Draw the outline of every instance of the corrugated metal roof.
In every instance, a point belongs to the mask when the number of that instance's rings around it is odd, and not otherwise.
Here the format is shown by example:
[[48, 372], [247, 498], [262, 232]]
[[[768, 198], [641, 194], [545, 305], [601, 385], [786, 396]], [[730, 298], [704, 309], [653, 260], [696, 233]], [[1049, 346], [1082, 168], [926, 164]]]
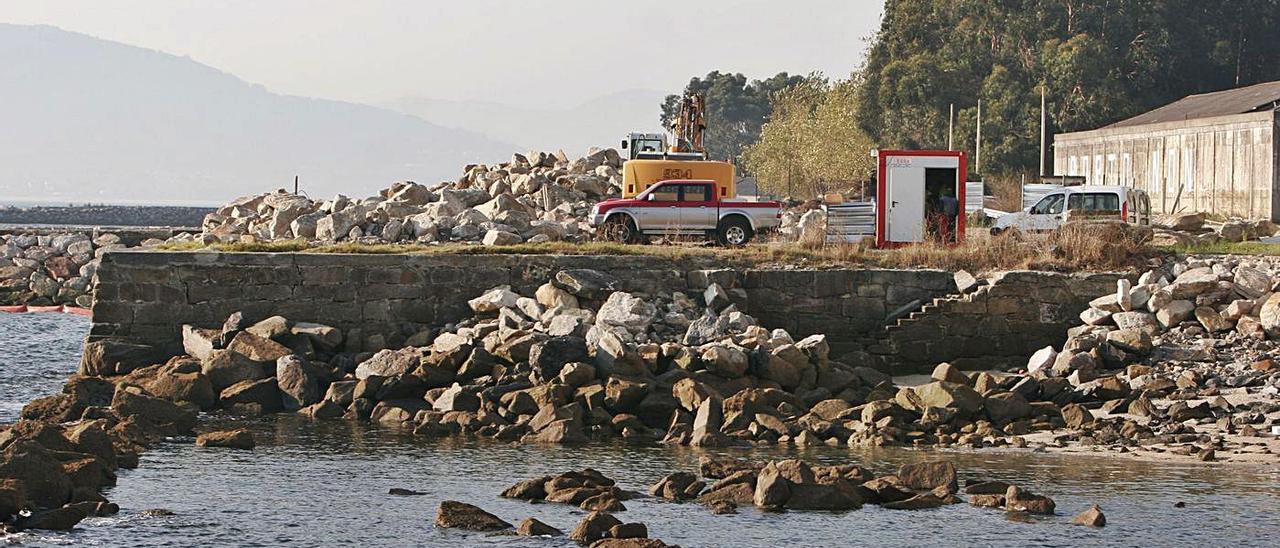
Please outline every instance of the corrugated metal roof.
[[1272, 110], [1280, 99], [1280, 80], [1234, 89], [1190, 96], [1165, 106], [1111, 125], [1106, 127], [1116, 128], [1241, 114], [1263, 110]]

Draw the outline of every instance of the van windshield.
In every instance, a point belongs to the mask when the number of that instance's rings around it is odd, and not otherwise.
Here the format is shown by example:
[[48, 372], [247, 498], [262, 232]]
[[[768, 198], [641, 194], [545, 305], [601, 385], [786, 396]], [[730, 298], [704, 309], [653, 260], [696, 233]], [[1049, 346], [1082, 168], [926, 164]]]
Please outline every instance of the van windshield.
[[1061, 213], [1063, 209], [1064, 197], [1062, 194], [1052, 194], [1045, 197], [1032, 208], [1031, 214], [1057, 214]]

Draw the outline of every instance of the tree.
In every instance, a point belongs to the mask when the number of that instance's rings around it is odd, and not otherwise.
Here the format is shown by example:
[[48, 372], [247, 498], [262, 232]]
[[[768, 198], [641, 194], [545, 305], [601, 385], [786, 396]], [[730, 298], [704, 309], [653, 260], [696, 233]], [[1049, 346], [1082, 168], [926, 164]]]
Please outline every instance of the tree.
[[[806, 78], [780, 73], [765, 80], [749, 81], [744, 75], [713, 71], [703, 78], [693, 77], [685, 88], [685, 92], [701, 92], [705, 94], [707, 103], [705, 145], [710, 158], [719, 160], [738, 161], [744, 147], [758, 139], [760, 131], [771, 109], [770, 99], [773, 94], [802, 82]], [[672, 94], [666, 97], [662, 106], [660, 120], [664, 127], [669, 127], [678, 114], [681, 96]]]
[[853, 182], [866, 180], [874, 168], [874, 162], [870, 155], [873, 143], [857, 125], [855, 117], [857, 78], [830, 83], [816, 76], [774, 94], [769, 122], [764, 125], [759, 140], [744, 151], [743, 161], [747, 171], [755, 176], [762, 190], [774, 194], [796, 197], [813, 197], [834, 189], [841, 189]]
[[1049, 105], [1050, 132], [1092, 129], [1130, 117], [1189, 95], [1280, 79], [1280, 0], [1233, 0], [1227, 3], [1186, 0], [887, 0], [881, 26], [868, 52], [863, 85], [857, 92], [857, 123], [884, 147], [941, 148], [947, 144], [947, 108], [957, 106], [957, 147], [972, 153], [977, 101], [983, 101], [983, 172], [998, 174], [1033, 169], [1039, 155], [1039, 94], [1045, 90]]

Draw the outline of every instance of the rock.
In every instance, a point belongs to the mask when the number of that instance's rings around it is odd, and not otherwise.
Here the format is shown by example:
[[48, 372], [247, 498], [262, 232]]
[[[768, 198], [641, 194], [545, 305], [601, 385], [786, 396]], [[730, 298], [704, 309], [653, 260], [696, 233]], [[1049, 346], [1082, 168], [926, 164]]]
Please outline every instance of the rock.
[[718, 313], [725, 309], [732, 303], [726, 291], [718, 283], [712, 283], [704, 290], [703, 297], [707, 307]]
[[1197, 320], [1208, 332], [1213, 333], [1230, 330], [1233, 327], [1231, 323], [1226, 320], [1213, 308], [1205, 306], [1195, 308], [1194, 313]]
[[422, 363], [422, 354], [417, 348], [405, 348], [398, 350], [382, 349], [358, 365], [355, 370], [355, 377], [360, 380], [373, 376], [384, 377], [398, 377], [416, 369]]
[[70, 501], [74, 485], [54, 453], [35, 441], [17, 441], [6, 447], [0, 455], [0, 478], [18, 479], [19, 485], [9, 484], [8, 489], [19, 492], [27, 502], [37, 507], [50, 508], [57, 508]]
[[558, 307], [571, 310], [579, 308], [579, 303], [577, 297], [565, 290], [550, 283], [546, 283], [539, 287], [534, 294], [537, 302], [548, 309], [554, 309]]
[[201, 434], [196, 438], [196, 445], [203, 447], [221, 447], [237, 449], [252, 449], [257, 445], [254, 437], [250, 431], [246, 429], [236, 429], [234, 430], [214, 431]]
[[967, 271], [965, 270], [958, 270], [953, 275], [953, 279], [955, 283], [957, 291], [962, 294], [971, 292], [976, 289], [979, 283], [976, 277]]
[[613, 539], [647, 539], [648, 535], [647, 527], [641, 523], [623, 523], [610, 528], [606, 536]]
[[957, 368], [949, 363], [944, 362], [935, 367], [930, 377], [937, 381], [968, 385], [972, 384], [971, 379], [965, 374]]
[[569, 538], [582, 543], [590, 543], [605, 537], [613, 527], [623, 523], [608, 513], [592, 511], [571, 531]]
[[62, 507], [38, 512], [26, 517], [19, 518], [15, 523], [16, 529], [55, 530], [65, 531], [73, 529], [77, 524], [89, 515], [84, 508], [78, 505], [68, 505]]
[[1188, 270], [1175, 278], [1168, 288], [1171, 295], [1174, 299], [1186, 299], [1193, 300], [1198, 295], [1216, 288], [1219, 280], [1218, 276], [1211, 268], [1203, 267]]
[[265, 319], [251, 326], [244, 331], [261, 339], [277, 340], [281, 337], [290, 333], [290, 325], [289, 320], [282, 316], [276, 315]]
[[1132, 311], [1134, 312], [1121, 312], [1112, 315], [1112, 321], [1121, 329], [1139, 329], [1154, 333], [1160, 331], [1160, 326], [1154, 314], [1146, 312]]
[[1086, 408], [1078, 404], [1070, 404], [1062, 407], [1062, 415], [1067, 427], [1077, 429], [1087, 424], [1091, 424], [1094, 420], [1092, 413]]
[[444, 412], [453, 411], [461, 411], [474, 412], [479, 410], [480, 406], [480, 398], [474, 392], [463, 387], [455, 382], [451, 387], [446, 390], [434, 401], [433, 406], [435, 410]]
[[1035, 352], [1028, 361], [1027, 368], [1028, 374], [1035, 374], [1041, 372], [1048, 372], [1050, 368], [1054, 363], [1057, 357], [1058, 353], [1052, 346], [1047, 346]]
[[246, 331], [241, 331], [235, 335], [227, 349], [256, 362], [273, 363], [281, 358], [290, 354], [291, 350], [283, 345], [269, 339], [263, 338]]
[[611, 326], [620, 327], [634, 333], [641, 333], [646, 331], [657, 315], [657, 311], [654, 305], [648, 301], [624, 292], [612, 292], [596, 314], [596, 323]]
[[1037, 495], [1016, 486], [1010, 486], [1005, 494], [1006, 506], [1006, 511], [1050, 515], [1054, 514], [1055, 506], [1054, 502], [1048, 497]]
[[501, 497], [527, 500], [541, 500], [546, 498], [547, 494], [544, 486], [552, 479], [549, 475], [544, 477], [521, 481], [503, 491]]
[[680, 501], [693, 499], [698, 497], [705, 486], [694, 474], [686, 472], [675, 472], [660, 479], [650, 490], [650, 495], [673, 501]]
[[749, 364], [747, 355], [740, 347], [718, 344], [705, 347], [700, 359], [707, 364], [708, 370], [722, 377], [731, 379], [741, 377], [746, 371]]
[[1145, 330], [1132, 328], [1126, 328], [1108, 332], [1106, 338], [1107, 342], [1125, 351], [1142, 356], [1150, 354], [1153, 348], [1153, 342], [1149, 333]]
[[1190, 317], [1196, 308], [1193, 302], [1186, 300], [1174, 300], [1160, 308], [1156, 313], [1156, 318], [1160, 325], [1167, 329], [1174, 327], [1178, 325]]
[[319, 402], [324, 395], [319, 375], [303, 358], [295, 355], [286, 355], [278, 359], [276, 366], [276, 375], [277, 383], [282, 399], [282, 408], [287, 411], [295, 411]]
[[518, 234], [502, 230], [494, 229], [490, 229], [485, 234], [482, 240], [482, 244], [486, 246], [501, 246], [518, 244], [524, 241]]
[[479, 314], [488, 313], [494, 313], [503, 308], [510, 308], [515, 307], [519, 296], [505, 287], [501, 287], [493, 289], [478, 297], [467, 302], [473, 311]]
[[149, 394], [178, 403], [190, 403], [203, 410], [211, 409], [217, 402], [217, 398], [210, 380], [199, 372], [183, 373], [177, 373], [171, 368], [165, 367], [150, 381], [143, 386]]
[[262, 364], [251, 360], [235, 351], [227, 350], [212, 350], [206, 359], [202, 360], [201, 371], [209, 380], [214, 390], [220, 392], [230, 386], [243, 381], [264, 379], [270, 377]]
[[224, 389], [219, 396], [221, 406], [234, 412], [243, 412], [248, 409], [256, 410], [256, 413], [272, 413], [280, 410], [282, 406], [282, 398], [276, 381], [273, 377], [263, 379], [242, 381]]
[[206, 360], [215, 348], [215, 344], [220, 335], [220, 331], [211, 329], [202, 329], [189, 325], [182, 325], [182, 336], [184, 351], [189, 355], [201, 360]]
[[881, 505], [882, 508], [894, 510], [915, 510], [936, 508], [944, 505], [948, 503], [940, 497], [932, 493], [922, 493], [900, 501], [889, 502]]
[[166, 361], [170, 356], [167, 352], [149, 345], [127, 343], [114, 340], [99, 340], [85, 342], [78, 373], [87, 376], [108, 376], [128, 374], [134, 370]]
[[931, 461], [927, 462], [905, 464], [900, 467], [897, 475], [902, 485], [907, 488], [919, 490], [930, 490], [941, 487], [946, 489], [947, 493], [955, 493], [958, 488], [957, 472], [955, 467], [952, 463], [945, 461]]
[[945, 382], [934, 382], [915, 387], [914, 392], [924, 406], [944, 408], [950, 407], [966, 413], [975, 413], [981, 410], [983, 402], [983, 397], [967, 385]]
[[330, 326], [316, 323], [304, 322], [295, 322], [290, 329], [290, 334], [305, 336], [316, 346], [322, 349], [331, 351], [337, 349], [342, 343], [344, 338], [341, 330]]
[[1034, 410], [1030, 403], [1020, 394], [1011, 392], [993, 394], [985, 399], [985, 407], [988, 418], [995, 423], [1003, 423], [1030, 417], [1034, 414]]
[[517, 528], [517, 534], [524, 536], [561, 536], [563, 532], [534, 518], [526, 518]]
[[753, 502], [757, 507], [766, 508], [782, 508], [791, 495], [790, 482], [784, 478], [778, 468], [776, 463], [771, 461], [761, 470], [757, 479]]
[[448, 500], [441, 502], [435, 521], [435, 528], [459, 528], [474, 531], [493, 531], [511, 528], [511, 524], [475, 506], [457, 501]]
[[862, 500], [852, 491], [843, 490], [833, 485], [811, 484], [792, 484], [790, 488], [790, 496], [786, 503], [786, 508], [796, 510], [843, 511], [856, 509], [862, 507]]
[[1087, 325], [1103, 325], [1111, 322], [1112, 313], [1101, 309], [1091, 307], [1084, 310], [1079, 316], [1081, 320]]
[[1268, 337], [1275, 338], [1280, 336], [1280, 291], [1273, 294], [1264, 301], [1260, 309], [1258, 318], [1262, 328]]
[[138, 388], [122, 386], [116, 389], [110, 406], [122, 417], [135, 416], [155, 426], [167, 435], [178, 435], [189, 434], [197, 423], [197, 414], [195, 410], [183, 407], [168, 401], [143, 394]]
[[620, 284], [619, 280], [614, 276], [597, 270], [585, 269], [566, 269], [556, 273], [553, 283], [559, 287], [578, 297], [593, 300], [603, 299], [609, 293], [614, 291]]
[[1102, 527], [1106, 525], [1106, 520], [1105, 516], [1098, 505], [1093, 505], [1092, 507], [1075, 516], [1072, 521], [1073, 524], [1095, 527]]

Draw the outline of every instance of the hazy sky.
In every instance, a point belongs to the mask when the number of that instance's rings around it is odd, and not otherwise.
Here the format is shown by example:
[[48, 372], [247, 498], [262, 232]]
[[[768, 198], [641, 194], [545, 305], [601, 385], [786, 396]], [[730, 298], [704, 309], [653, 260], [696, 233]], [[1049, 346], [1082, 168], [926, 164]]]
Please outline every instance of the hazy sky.
[[679, 90], [689, 78], [718, 68], [761, 78], [783, 70], [795, 73], [818, 71], [841, 77], [861, 62], [866, 40], [878, 26], [883, 0], [701, 0], [666, 2], [624, 2], [613, 0], [361, 0], [0, 0], [0, 21], [24, 24], [47, 24], [99, 37], [186, 56], [284, 93], [373, 103], [404, 96], [491, 101], [523, 106], [543, 103], [562, 107], [625, 89]]

